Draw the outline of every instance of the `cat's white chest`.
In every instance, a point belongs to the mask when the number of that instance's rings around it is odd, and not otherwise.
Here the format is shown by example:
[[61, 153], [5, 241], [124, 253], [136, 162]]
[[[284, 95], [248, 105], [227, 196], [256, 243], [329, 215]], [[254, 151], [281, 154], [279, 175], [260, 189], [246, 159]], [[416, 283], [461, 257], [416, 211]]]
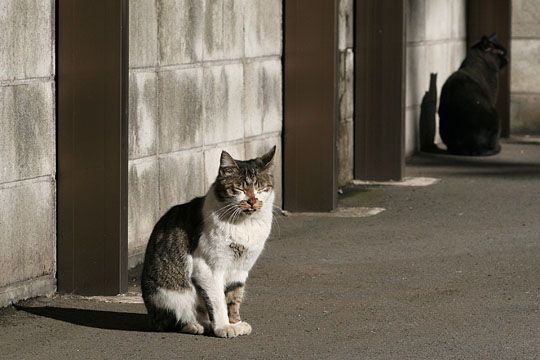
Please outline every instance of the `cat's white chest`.
[[246, 219], [246, 221], [236, 224], [232, 224], [218, 221], [211, 224], [204, 232], [201, 237], [198, 249], [198, 253], [214, 268], [229, 269], [234, 269], [247, 271], [251, 268], [263, 249], [271, 229], [271, 219]]

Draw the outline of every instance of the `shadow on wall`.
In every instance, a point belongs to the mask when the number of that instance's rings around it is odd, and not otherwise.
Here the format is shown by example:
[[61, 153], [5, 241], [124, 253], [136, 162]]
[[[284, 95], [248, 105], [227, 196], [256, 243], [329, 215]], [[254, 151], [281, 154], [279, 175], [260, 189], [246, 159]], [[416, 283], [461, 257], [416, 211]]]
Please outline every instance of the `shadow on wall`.
[[16, 310], [24, 311], [28, 313], [61, 321], [77, 325], [95, 328], [111, 330], [133, 331], [140, 332], [152, 332], [148, 319], [146, 314], [107, 311], [80, 309], [52, 307], [33, 307], [15, 306]]
[[420, 145], [420, 150], [429, 152], [437, 149], [437, 145], [435, 144], [436, 128], [437, 97], [437, 73], [430, 73], [430, 80], [429, 91], [425, 92], [421, 104], [420, 118], [419, 123]]

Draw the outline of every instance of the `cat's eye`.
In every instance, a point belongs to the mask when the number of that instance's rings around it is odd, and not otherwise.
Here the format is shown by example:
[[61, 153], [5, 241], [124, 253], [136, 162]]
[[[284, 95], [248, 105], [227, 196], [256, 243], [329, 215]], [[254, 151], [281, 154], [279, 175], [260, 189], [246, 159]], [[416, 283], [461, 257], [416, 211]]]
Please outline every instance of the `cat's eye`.
[[244, 191], [243, 189], [239, 188], [233, 188], [234, 192], [237, 193], [243, 193]]

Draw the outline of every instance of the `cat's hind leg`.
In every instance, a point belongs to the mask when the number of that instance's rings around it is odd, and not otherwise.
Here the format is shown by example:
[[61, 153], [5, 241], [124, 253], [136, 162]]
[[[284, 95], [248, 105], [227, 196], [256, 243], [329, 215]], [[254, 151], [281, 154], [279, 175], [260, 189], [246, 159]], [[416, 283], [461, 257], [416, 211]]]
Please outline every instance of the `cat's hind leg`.
[[[156, 315], [160, 314], [166, 316], [161, 319], [154, 315], [154, 322], [158, 330], [169, 330], [171, 322], [170, 316], [173, 316], [172, 323], [175, 330], [185, 333], [196, 334], [204, 334], [204, 327], [197, 321], [196, 312], [196, 291], [192, 286], [188, 288], [172, 289], [158, 288], [156, 293], [152, 297], [152, 302], [154, 309]], [[168, 313], [169, 318], [166, 317]]]

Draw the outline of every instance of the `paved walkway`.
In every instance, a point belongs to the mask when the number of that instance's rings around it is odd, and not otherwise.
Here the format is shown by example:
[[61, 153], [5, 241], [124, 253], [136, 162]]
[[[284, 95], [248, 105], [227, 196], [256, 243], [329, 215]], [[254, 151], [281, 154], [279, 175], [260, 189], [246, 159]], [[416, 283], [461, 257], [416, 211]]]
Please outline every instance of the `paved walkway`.
[[345, 191], [340, 204], [345, 207], [381, 207], [387, 210], [366, 218], [293, 216], [279, 218], [279, 223], [249, 281], [247, 299], [242, 311], [255, 330], [252, 335], [231, 340], [147, 331], [142, 304], [121, 304], [61, 297], [25, 302], [26, 309], [0, 309], [0, 359], [126, 359], [233, 359], [536, 359], [540, 357], [540, 144], [504, 144], [502, 155], [489, 158], [461, 158], [437, 155], [416, 156], [408, 168], [408, 176], [441, 177], [440, 183], [425, 187], [359, 187]]

